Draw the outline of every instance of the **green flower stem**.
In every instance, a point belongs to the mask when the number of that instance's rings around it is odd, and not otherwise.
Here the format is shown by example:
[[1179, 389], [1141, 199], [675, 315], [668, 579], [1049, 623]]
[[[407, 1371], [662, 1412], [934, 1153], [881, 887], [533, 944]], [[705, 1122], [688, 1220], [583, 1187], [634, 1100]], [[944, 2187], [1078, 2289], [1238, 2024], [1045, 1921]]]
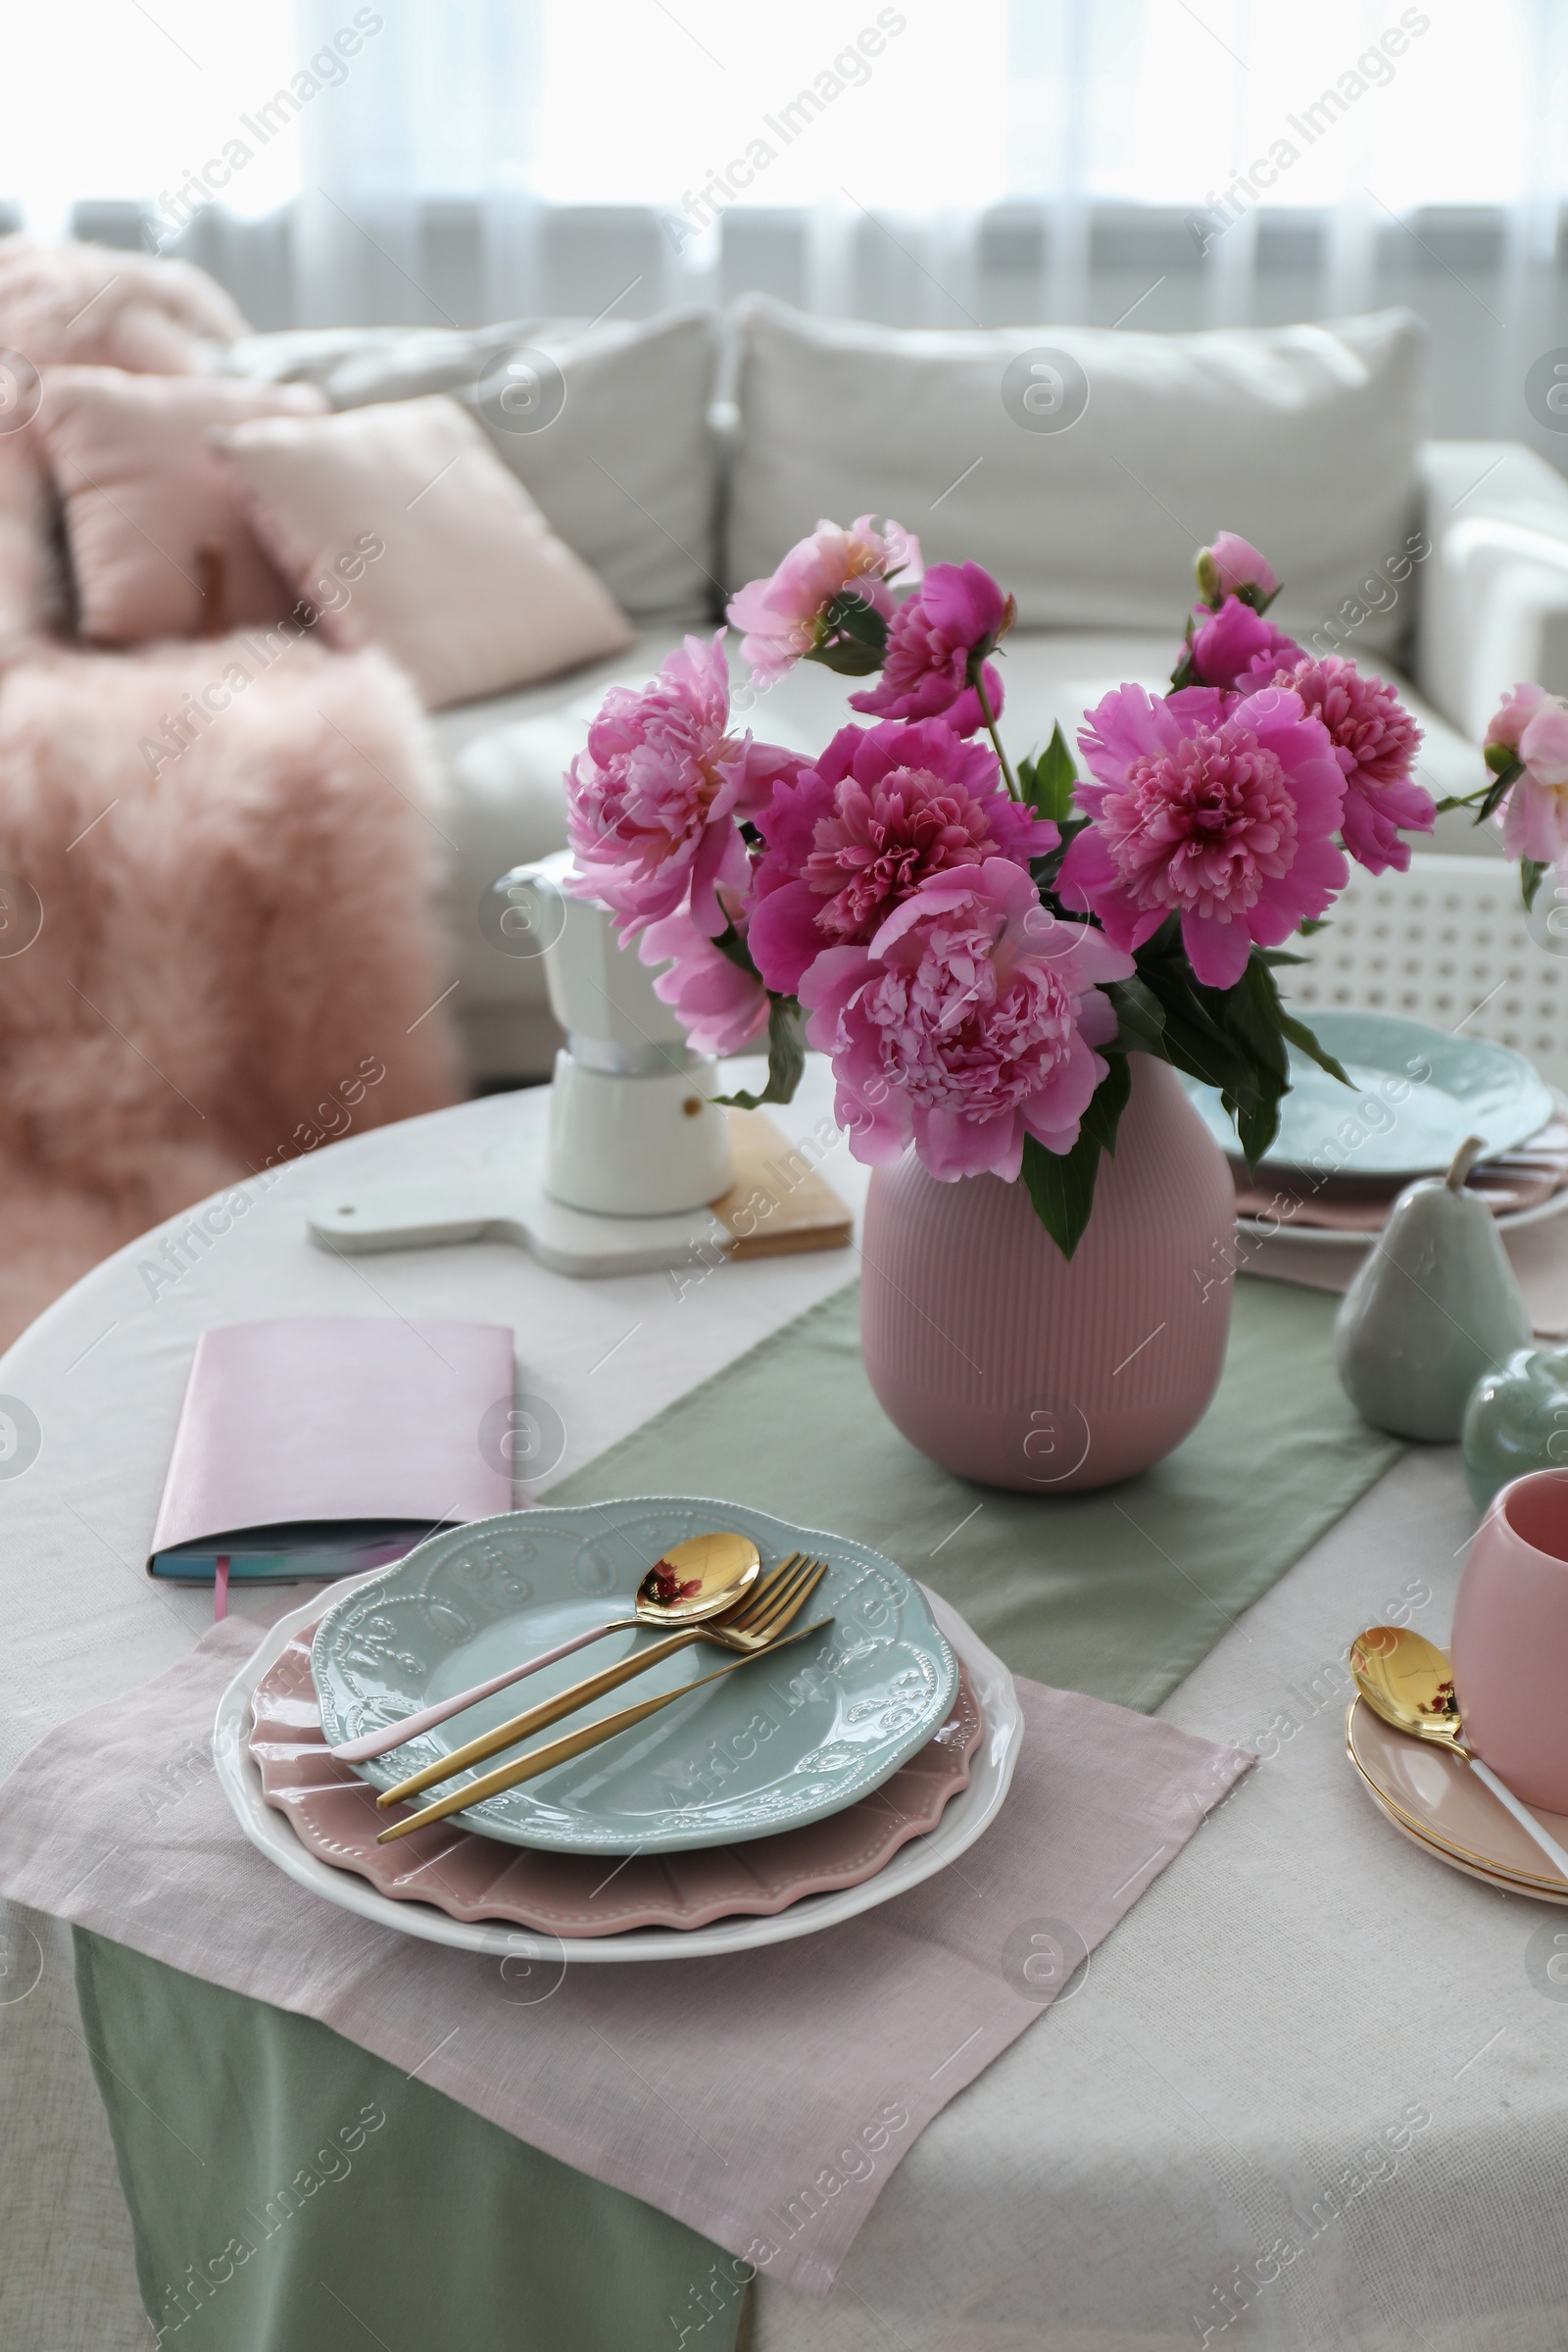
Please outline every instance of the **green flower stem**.
[[998, 758], [1010, 797], [1016, 802], [1022, 802], [1023, 796], [1000, 736], [996, 719], [991, 710], [984, 680], [984, 662], [971, 660], [971, 681], [976, 692], [986, 728]]

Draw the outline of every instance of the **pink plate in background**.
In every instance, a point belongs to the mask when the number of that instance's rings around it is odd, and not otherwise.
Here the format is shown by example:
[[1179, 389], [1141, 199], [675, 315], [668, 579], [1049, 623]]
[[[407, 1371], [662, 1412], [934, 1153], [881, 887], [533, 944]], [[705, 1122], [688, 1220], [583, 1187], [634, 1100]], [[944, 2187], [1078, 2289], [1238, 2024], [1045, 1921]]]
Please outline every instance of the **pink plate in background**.
[[251, 1747], [268, 1804], [285, 1815], [304, 1846], [322, 1861], [362, 1876], [386, 1897], [430, 1904], [461, 1921], [500, 1920], [564, 1936], [600, 1936], [647, 1927], [694, 1929], [727, 1916], [775, 1914], [807, 1895], [857, 1886], [873, 1877], [902, 1845], [934, 1828], [949, 1800], [966, 1788], [985, 1723], [966, 1669], [959, 1660], [959, 1689], [950, 1715], [929, 1741], [880, 1788], [837, 1814], [776, 1836], [720, 1847], [631, 1858], [608, 1869], [606, 1859], [513, 1846], [442, 1821], [383, 1848], [374, 1840], [386, 1818], [375, 1811], [373, 1788], [326, 1750], [311, 1670], [312, 1626], [300, 1629], [254, 1691]]

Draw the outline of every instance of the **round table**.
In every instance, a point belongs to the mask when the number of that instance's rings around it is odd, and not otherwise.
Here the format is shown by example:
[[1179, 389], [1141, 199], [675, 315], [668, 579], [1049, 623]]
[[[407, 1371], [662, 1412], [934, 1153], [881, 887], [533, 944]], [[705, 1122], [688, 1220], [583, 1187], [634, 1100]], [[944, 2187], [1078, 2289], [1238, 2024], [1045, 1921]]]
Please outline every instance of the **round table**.
[[[1559, 1914], [1448, 1873], [1396, 1837], [1361, 1795], [1343, 1754], [1347, 1639], [1396, 1607], [1443, 1642], [1472, 1517], [1452, 1448], [1409, 1452], [1237, 1624], [1160, 1711], [1189, 1730], [1255, 1749], [1260, 1763], [1095, 1956], [1084, 1980], [927, 2128], [881, 2196], [826, 2304], [759, 2281], [757, 2352], [1156, 2352], [1222, 2343], [1387, 2352], [1557, 2352], [1568, 2281], [1560, 2216], [1568, 2183], [1568, 2008], [1544, 1963]], [[563, 1477], [852, 1276], [845, 1250], [588, 1282], [555, 1276], [507, 1244], [335, 1258], [307, 1243], [303, 1204], [329, 1183], [416, 1179], [498, 1151], [548, 1112], [541, 1091], [491, 1099], [334, 1145], [250, 1192], [251, 1208], [219, 1237], [182, 1218], [104, 1263], [53, 1306], [0, 1362], [0, 1395], [20, 1402], [24, 1441], [5, 1478], [7, 1639], [1, 1772], [52, 1725], [148, 1678], [186, 1653], [212, 1616], [210, 1595], [153, 1584], [143, 1563], [194, 1339], [206, 1325], [262, 1314], [471, 1316], [514, 1327], [521, 1388], [552, 1403], [564, 1426]], [[67, 1931], [11, 1909], [0, 1951], [0, 2062], [8, 2126], [0, 2244], [0, 2340], [129, 2352], [147, 2342], [113, 2153], [79, 2032]], [[827, 1071], [814, 1056], [796, 1103], [771, 1115], [796, 1140], [830, 1109]], [[866, 1177], [840, 1146], [822, 1171], [858, 1210]]]

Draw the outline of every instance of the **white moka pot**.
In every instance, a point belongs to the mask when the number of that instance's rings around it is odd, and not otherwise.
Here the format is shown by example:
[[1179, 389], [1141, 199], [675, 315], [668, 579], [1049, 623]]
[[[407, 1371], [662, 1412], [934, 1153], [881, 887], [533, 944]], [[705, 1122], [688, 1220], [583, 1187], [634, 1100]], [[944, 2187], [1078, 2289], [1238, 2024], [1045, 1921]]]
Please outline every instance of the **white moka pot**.
[[710, 1100], [718, 1084], [716, 1060], [693, 1054], [674, 1012], [654, 994], [654, 972], [640, 962], [635, 947], [619, 948], [610, 912], [598, 904], [566, 896], [562, 883], [574, 864], [569, 851], [515, 868], [494, 886], [505, 906], [502, 929], [533, 936], [544, 958], [551, 1008], [567, 1035], [555, 1065], [543, 1189], [568, 1207], [616, 1216], [651, 1216], [692, 1210], [720, 1197], [732, 1181], [726, 1113]]

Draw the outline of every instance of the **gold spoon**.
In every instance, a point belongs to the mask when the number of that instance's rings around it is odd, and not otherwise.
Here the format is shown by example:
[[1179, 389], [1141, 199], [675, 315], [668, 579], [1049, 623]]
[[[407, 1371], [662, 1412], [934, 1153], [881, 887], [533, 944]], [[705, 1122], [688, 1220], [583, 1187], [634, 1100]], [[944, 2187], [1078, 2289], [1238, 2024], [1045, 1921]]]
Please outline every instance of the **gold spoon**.
[[1402, 1732], [1446, 1749], [1468, 1766], [1542, 1849], [1564, 1880], [1568, 1882], [1568, 1854], [1488, 1766], [1465, 1745], [1449, 1661], [1442, 1650], [1412, 1630], [1378, 1625], [1359, 1635], [1350, 1646], [1348, 1664], [1360, 1694], [1378, 1716]]
[[700, 1623], [720, 1616], [743, 1598], [757, 1579], [761, 1561], [755, 1543], [736, 1532], [716, 1532], [696, 1536], [668, 1548], [647, 1573], [636, 1591], [633, 1616], [604, 1623], [487, 1680], [387, 1726], [332, 1747], [328, 1752], [350, 1765], [369, 1760], [420, 1735], [464, 1709], [610, 1634], [639, 1630], [645, 1624], [666, 1629]]

